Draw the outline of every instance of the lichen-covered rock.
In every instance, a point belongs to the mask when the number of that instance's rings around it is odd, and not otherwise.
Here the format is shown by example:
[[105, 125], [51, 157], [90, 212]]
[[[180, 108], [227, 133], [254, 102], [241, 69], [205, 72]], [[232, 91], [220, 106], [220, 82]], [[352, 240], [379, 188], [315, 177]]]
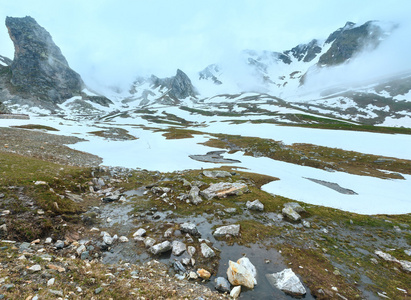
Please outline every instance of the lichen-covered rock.
[[201, 236], [201, 235], [198, 230], [195, 224], [186, 222], [180, 225], [180, 231], [186, 233], [188, 233], [193, 236]]
[[199, 194], [200, 192], [200, 191], [199, 187], [193, 185], [189, 193], [189, 198], [190, 202], [196, 205], [202, 202], [203, 201]]
[[245, 268], [253, 275], [254, 279], [254, 284], [257, 285], [257, 271], [256, 267], [252, 264], [248, 257], [242, 257], [236, 262]]
[[230, 173], [226, 171], [216, 170], [208, 171], [210, 170], [205, 170], [204, 172], [203, 170], [203, 175], [210, 178], [221, 178], [232, 177], [231, 173]]
[[173, 241], [172, 244], [172, 251], [173, 255], [178, 256], [179, 256], [186, 251], [187, 247], [186, 244], [180, 241]]

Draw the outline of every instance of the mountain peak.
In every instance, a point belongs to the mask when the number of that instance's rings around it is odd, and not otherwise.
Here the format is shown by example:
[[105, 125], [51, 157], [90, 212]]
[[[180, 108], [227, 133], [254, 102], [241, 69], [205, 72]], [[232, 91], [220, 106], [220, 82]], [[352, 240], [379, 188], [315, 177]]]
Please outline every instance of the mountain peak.
[[35, 96], [44, 101], [50, 101], [55, 104], [60, 103], [73, 96], [80, 94], [84, 84], [79, 74], [72, 70], [69, 66], [59, 47], [53, 41], [51, 35], [30, 16], [21, 18], [7, 17], [5, 22], [11, 39], [13, 41], [15, 50], [14, 59], [10, 66], [11, 74], [11, 83], [22, 92], [32, 96]]

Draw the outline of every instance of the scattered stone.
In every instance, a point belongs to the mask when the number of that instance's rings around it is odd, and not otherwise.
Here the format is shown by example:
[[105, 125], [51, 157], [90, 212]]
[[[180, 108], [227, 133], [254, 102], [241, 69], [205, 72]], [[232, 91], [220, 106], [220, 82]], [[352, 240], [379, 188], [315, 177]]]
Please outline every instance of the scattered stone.
[[55, 249], [63, 249], [65, 245], [64, 241], [59, 240], [53, 245], [57, 248]]
[[20, 252], [28, 251], [28, 249], [30, 249], [31, 244], [27, 242], [24, 242], [20, 244], [19, 249]]
[[41, 267], [39, 264], [36, 264], [29, 268], [30, 271], [34, 273], [34, 272], [38, 272], [41, 271], [42, 268]]
[[0, 226], [0, 232], [4, 234], [7, 234], [7, 226], [8, 225], [4, 224]]
[[13, 284], [6, 284], [2, 286], [2, 289], [6, 290], [7, 291], [8, 291], [14, 288], [16, 286]]
[[388, 261], [400, 264], [402, 270], [406, 272], [411, 273], [411, 261], [399, 260], [387, 253], [385, 253], [381, 251], [375, 251], [375, 254], [386, 261]]
[[64, 272], [67, 270], [63, 267], [51, 264], [50, 263], [47, 267], [47, 268], [58, 271], [60, 273]]
[[238, 210], [235, 208], [226, 208], [223, 210], [227, 213], [234, 213]]
[[202, 172], [204, 176], [211, 178], [221, 178], [232, 177], [231, 173], [230, 173], [226, 171], [212, 170], [213, 171], [206, 170]]
[[176, 260], [173, 264], [173, 265], [175, 272], [184, 274], [184, 273], [188, 272], [187, 271], [184, 266], [183, 266], [181, 262], [177, 261]]
[[127, 243], [128, 242], [128, 238], [127, 237], [123, 235], [124, 236], [120, 236], [118, 239], [120, 243]]
[[409, 250], [404, 250], [405, 254], [409, 256], [411, 256], [411, 249], [407, 249]]
[[192, 186], [190, 191], [189, 194], [189, 199], [192, 204], [197, 205], [203, 201], [199, 194], [200, 192], [200, 191], [199, 187], [195, 186]]
[[122, 195], [118, 193], [116, 193], [114, 194], [109, 196], [103, 197], [102, 201], [106, 203], [115, 202], [115, 201], [119, 201], [119, 200]]
[[193, 257], [196, 252], [196, 248], [193, 246], [188, 246], [187, 251], [190, 256]]
[[303, 226], [307, 228], [310, 228], [311, 225], [309, 221], [305, 220], [303, 220], [302, 223]]
[[240, 232], [240, 225], [238, 224], [234, 224], [236, 225], [230, 225], [219, 227], [217, 228], [213, 234], [213, 236], [218, 237], [224, 237], [228, 235], [234, 236], [238, 236]]
[[271, 274], [266, 274], [266, 277], [272, 286], [281, 290], [288, 294], [295, 296], [301, 296], [306, 294], [306, 291], [300, 280], [291, 269], [284, 269], [283, 271]]
[[0, 199], [4, 198], [5, 196], [5, 194], [4, 193], [0, 193]]
[[201, 243], [201, 252], [203, 256], [203, 257], [208, 258], [214, 257], [216, 255], [213, 249], [210, 247], [205, 243]]
[[144, 239], [144, 244], [146, 248], [149, 248], [153, 246], [156, 242], [156, 240], [150, 237], [148, 237]]
[[241, 163], [241, 161], [232, 159], [228, 159], [223, 157], [222, 154], [226, 152], [227, 151], [211, 151], [204, 155], [189, 155], [190, 158], [196, 160], [204, 162], [219, 163]]
[[164, 241], [164, 242], [154, 245], [150, 248], [150, 252], [155, 255], [163, 253], [171, 250], [172, 248], [172, 246], [170, 242], [168, 241]]
[[173, 241], [172, 244], [172, 254], [176, 256], [179, 256], [186, 251], [187, 247], [185, 243], [178, 241]]
[[193, 280], [199, 279], [198, 278], [198, 276], [196, 272], [190, 271], [188, 277], [188, 279]]
[[50, 293], [54, 295], [62, 297], [64, 296], [63, 291], [53, 290], [50, 289], [49, 292]]
[[234, 182], [236, 183], [224, 182], [219, 182], [221, 183], [212, 184], [206, 189], [200, 192], [200, 194], [208, 200], [210, 200], [215, 197], [222, 198], [232, 195], [241, 195], [244, 193], [248, 192], [249, 190], [246, 184], [242, 183]]
[[306, 212], [304, 208], [300, 206], [300, 204], [296, 202], [289, 202], [284, 204], [284, 207], [290, 207], [295, 211], [298, 213], [304, 213]]
[[110, 237], [112, 236], [108, 233], [104, 231], [102, 233], [101, 231], [101, 236], [103, 236], [103, 242], [107, 245], [112, 245], [113, 241], [114, 241], [114, 237]]
[[211, 277], [211, 273], [208, 271], [204, 269], [198, 269], [197, 271], [197, 275], [201, 278], [205, 280], [207, 280]]
[[47, 286], [51, 286], [54, 285], [55, 281], [55, 278], [52, 278], [47, 281]]
[[80, 258], [82, 260], [84, 260], [89, 259], [90, 255], [89, 251], [85, 251], [81, 253]]
[[247, 201], [246, 206], [248, 210], [260, 211], [264, 211], [264, 204], [263, 204], [257, 199], [253, 201]]
[[47, 182], [43, 181], [36, 181], [35, 180], [34, 185], [47, 185]]
[[231, 290], [230, 295], [233, 299], [237, 299], [240, 295], [241, 291], [241, 286], [237, 286], [235, 287]]
[[226, 279], [223, 277], [217, 277], [215, 280], [215, 289], [219, 291], [224, 293], [227, 292], [227, 293], [230, 292], [230, 284], [227, 279]]
[[100, 287], [96, 289], [95, 289], [94, 293], [96, 294], [100, 294], [103, 290], [103, 289], [104, 288]]
[[199, 233], [197, 228], [195, 224], [191, 223], [184, 223], [180, 225], [180, 231], [186, 233], [188, 233], [193, 236], [201, 236], [201, 234]]
[[172, 236], [174, 232], [174, 228], [169, 228], [165, 231], [164, 236], [166, 238], [168, 238]]
[[44, 243], [47, 244], [51, 244], [52, 243], [52, 239], [53, 238], [50, 237], [46, 238]]
[[248, 257], [242, 257], [236, 262], [239, 264], [249, 271], [252, 275], [254, 278], [254, 285], [257, 285], [257, 279], [256, 281], [257, 276], [257, 272], [256, 268], [251, 262]]
[[82, 252], [86, 251], [86, 248], [84, 244], [80, 246], [76, 249], [77, 254], [80, 256]]
[[282, 209], [282, 214], [289, 219], [293, 221], [298, 221], [302, 218], [301, 217], [291, 206], [287, 206]]
[[250, 271], [245, 268], [241, 265], [237, 263], [230, 260], [229, 262], [229, 266], [227, 270], [227, 274], [228, 280], [233, 286], [242, 285], [250, 289], [254, 289], [254, 277], [250, 272]]

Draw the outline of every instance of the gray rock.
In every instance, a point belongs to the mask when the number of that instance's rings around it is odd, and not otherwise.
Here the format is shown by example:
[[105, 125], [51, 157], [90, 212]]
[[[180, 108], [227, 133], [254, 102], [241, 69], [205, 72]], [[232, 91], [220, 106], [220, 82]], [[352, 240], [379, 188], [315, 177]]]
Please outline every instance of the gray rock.
[[80, 258], [81, 260], [85, 260], [90, 258], [90, 254], [89, 251], [85, 251], [81, 253]]
[[230, 173], [226, 171], [220, 171], [216, 170], [208, 171], [210, 170], [205, 170], [204, 172], [203, 170], [203, 175], [210, 178], [221, 178], [232, 177], [231, 173]]
[[235, 208], [226, 208], [223, 210], [227, 213], [234, 213], [238, 210]]
[[293, 221], [298, 221], [302, 218], [301, 217], [291, 206], [287, 206], [282, 209], [282, 214], [289, 219]]
[[179, 256], [186, 251], [187, 247], [185, 243], [178, 241], [173, 241], [172, 244], [172, 251], [173, 255], [178, 256]]
[[240, 232], [240, 225], [238, 224], [233, 224], [235, 225], [230, 225], [219, 227], [217, 228], [213, 234], [213, 236], [218, 237], [224, 237], [228, 235], [234, 236], [238, 236]]
[[145, 236], [146, 232], [146, 230], [142, 228], [138, 229], [133, 235], [133, 237], [141, 237]]
[[19, 250], [20, 252], [27, 251], [29, 248], [30, 250], [31, 244], [27, 242], [23, 242], [19, 247]]
[[208, 200], [210, 200], [215, 197], [222, 198], [232, 195], [241, 195], [244, 193], [248, 192], [249, 190], [246, 184], [242, 183], [234, 182], [236, 183], [224, 182], [219, 182], [221, 183], [212, 184], [206, 189], [200, 192], [200, 194]]
[[83, 243], [83, 245], [80, 245], [76, 250], [77, 254], [80, 256], [82, 252], [86, 251], [86, 247]]
[[189, 193], [189, 198], [191, 203], [196, 205], [202, 202], [203, 201], [199, 194], [200, 190], [199, 187], [193, 185]]
[[404, 250], [404, 253], [409, 256], [411, 256], [411, 249], [407, 249], [409, 250]]
[[168, 241], [164, 241], [164, 242], [154, 245], [150, 248], [150, 252], [155, 255], [163, 253], [171, 250], [172, 248], [172, 246], [170, 242]]
[[184, 223], [180, 225], [180, 231], [186, 233], [188, 233], [193, 236], [201, 236], [201, 234], [199, 233], [197, 228], [195, 224], [191, 223]]
[[55, 290], [50, 289], [49, 292], [50, 293], [54, 295], [62, 297], [64, 296], [63, 291]]
[[107, 245], [112, 245], [113, 241], [114, 241], [113, 237], [110, 236], [110, 234], [104, 231], [102, 233], [101, 231], [101, 236], [103, 236], [103, 242]]
[[64, 241], [59, 240], [53, 245], [57, 248], [55, 249], [63, 249], [65, 245]]
[[55, 45], [50, 34], [31, 17], [27, 16], [22, 18], [6, 17], [6, 24], [10, 36], [14, 44], [15, 51], [14, 60], [10, 67], [11, 73], [11, 83], [23, 91], [42, 100], [46, 99], [49, 103], [62, 103], [67, 99], [80, 94], [84, 84], [79, 74], [72, 70], [69, 66], [59, 47]]
[[260, 211], [264, 211], [264, 204], [263, 204], [257, 199], [253, 201], [247, 201], [246, 206], [248, 210]]
[[95, 289], [94, 293], [96, 294], [100, 294], [103, 290], [103, 289], [104, 288], [100, 287], [96, 289]]
[[7, 234], [7, 226], [8, 225], [4, 224], [0, 226], [0, 234]]
[[298, 213], [304, 213], [306, 212], [305, 209], [300, 206], [301, 205], [295, 202], [288, 202], [290, 203], [286, 203], [285, 202], [284, 207], [290, 207], [295, 211]]
[[32, 272], [37, 272], [41, 271], [42, 268], [41, 267], [39, 264], [35, 264], [37, 265], [34, 265], [28, 269]]
[[219, 291], [224, 293], [227, 292], [227, 293], [230, 292], [230, 284], [227, 279], [226, 279], [223, 277], [217, 277], [215, 280], [215, 289]]
[[296, 296], [301, 296], [306, 294], [306, 291], [300, 280], [291, 269], [284, 269], [283, 271], [271, 274], [266, 274], [266, 278], [274, 288], [278, 288], [288, 294]]
[[144, 239], [144, 244], [146, 248], [149, 248], [153, 246], [156, 242], [156, 240], [150, 237], [148, 237]]
[[173, 263], [173, 267], [176, 273], [180, 273], [180, 274], [182, 273], [183, 274], [187, 272], [186, 268], [183, 266], [181, 262], [177, 261], [176, 261]]
[[213, 249], [210, 247], [205, 243], [201, 243], [201, 252], [203, 256], [203, 257], [208, 258], [214, 257], [216, 255]]
[[193, 246], [188, 246], [187, 251], [190, 256], [193, 257], [196, 252], [196, 248]]
[[303, 220], [302, 223], [304, 227], [309, 228], [310, 228], [311, 225], [309, 221]]

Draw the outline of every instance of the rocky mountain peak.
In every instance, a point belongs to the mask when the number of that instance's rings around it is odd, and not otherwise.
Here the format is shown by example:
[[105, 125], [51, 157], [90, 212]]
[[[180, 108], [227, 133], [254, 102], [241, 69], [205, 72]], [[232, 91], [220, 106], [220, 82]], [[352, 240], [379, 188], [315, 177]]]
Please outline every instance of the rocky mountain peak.
[[356, 54], [363, 50], [366, 47], [370, 49], [376, 48], [383, 39], [386, 33], [378, 24], [377, 22], [370, 21], [358, 27], [355, 23], [347, 22], [344, 27], [340, 28], [331, 34], [327, 39], [325, 43], [328, 44], [332, 43], [330, 49], [319, 58], [319, 66], [326, 66], [337, 65], [345, 62]]
[[6, 17], [6, 26], [15, 48], [14, 59], [10, 66], [11, 74], [11, 84], [21, 92], [37, 97], [40, 100], [51, 102], [55, 104], [60, 103], [73, 96], [80, 94], [84, 84], [79, 74], [72, 70], [69, 66], [59, 47], [54, 43], [50, 34], [31, 17], [27, 16], [22, 18]]
[[195, 97], [197, 94], [196, 90], [193, 85], [189, 77], [182, 71], [178, 69], [175, 76], [161, 79], [153, 75], [151, 78], [151, 80], [154, 86], [160, 86], [164, 87], [168, 89], [167, 95], [173, 99], [183, 99], [190, 96]]

